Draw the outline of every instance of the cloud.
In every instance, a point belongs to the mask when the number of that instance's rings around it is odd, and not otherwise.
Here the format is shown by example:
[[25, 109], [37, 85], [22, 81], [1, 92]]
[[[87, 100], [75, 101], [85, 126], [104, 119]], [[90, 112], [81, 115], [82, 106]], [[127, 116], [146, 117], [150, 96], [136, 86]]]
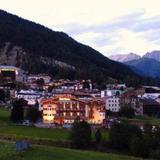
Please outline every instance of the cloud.
[[148, 51], [160, 49], [160, 40], [159, 36], [160, 32], [160, 0], [97, 0], [75, 0], [47, 0], [43, 1], [35, 0], [26, 0], [28, 1], [16, 0], [13, 1], [9, 0], [4, 1], [0, 1], [0, 5], [1, 9], [3, 9], [27, 19], [40, 23], [49, 27], [54, 30], [63, 31], [67, 33], [74, 38], [82, 43], [89, 45], [102, 53], [107, 56], [111, 54], [117, 54], [122, 53], [135, 52], [141, 54], [141, 55]]
[[160, 33], [160, 29], [158, 28], [156, 29], [149, 29], [146, 31], [142, 32], [142, 36], [145, 40], [146, 39], [151, 43], [159, 44], [160, 46], [160, 35], [159, 37]]
[[160, 46], [160, 39], [159, 35], [160, 31], [160, 16], [156, 16], [147, 18], [145, 16], [145, 12], [143, 11], [139, 11], [139, 12], [122, 16], [112, 20], [112, 21], [102, 24], [91, 26], [77, 25], [79, 24], [67, 25], [62, 27], [65, 31], [71, 35], [77, 40], [86, 44], [90, 45], [107, 56], [111, 54], [116, 54], [134, 52], [140, 54], [140, 55], [145, 54], [145, 52], [157, 49], [160, 49], [159, 44]]
[[112, 31], [116, 29], [126, 28], [130, 28], [131, 27], [140, 20], [140, 19], [144, 14], [144, 12], [142, 11], [138, 11], [140, 12], [129, 14], [124, 16], [118, 17], [113, 19], [108, 22], [92, 25], [83, 25], [78, 23], [68, 24], [56, 26], [52, 26], [52, 28], [54, 28], [64, 30], [68, 33], [72, 35], [76, 35], [81, 34], [88, 32], [92, 32], [101, 33], [103, 30], [103, 32]]

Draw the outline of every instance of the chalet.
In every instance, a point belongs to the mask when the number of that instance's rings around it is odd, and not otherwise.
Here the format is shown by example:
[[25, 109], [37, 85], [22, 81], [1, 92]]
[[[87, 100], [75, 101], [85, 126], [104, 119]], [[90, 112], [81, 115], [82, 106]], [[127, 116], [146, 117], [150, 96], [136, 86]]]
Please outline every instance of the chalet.
[[82, 120], [85, 120], [91, 123], [101, 124], [102, 123], [104, 118], [105, 118], [105, 112], [104, 108], [103, 103], [99, 101], [94, 99], [91, 101], [92, 100], [85, 101], [78, 99], [74, 96], [70, 95], [60, 95], [58, 96], [46, 99], [42, 99], [42, 100], [40, 103], [41, 106], [43, 111], [43, 119], [44, 123], [73, 123], [76, 118], [79, 117], [81, 121]]

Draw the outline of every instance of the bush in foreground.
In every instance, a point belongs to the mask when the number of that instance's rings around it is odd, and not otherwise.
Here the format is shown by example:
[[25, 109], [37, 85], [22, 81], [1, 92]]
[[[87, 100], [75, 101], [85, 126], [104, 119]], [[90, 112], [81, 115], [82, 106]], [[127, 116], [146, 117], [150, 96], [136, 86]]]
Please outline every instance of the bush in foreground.
[[132, 154], [133, 155], [139, 157], [147, 158], [149, 157], [150, 149], [149, 144], [147, 140], [148, 139], [137, 137], [132, 137], [132, 139], [130, 145], [130, 151]]
[[135, 136], [139, 137], [143, 136], [142, 135], [140, 128], [134, 125], [130, 125], [126, 123], [116, 123], [116, 125], [115, 123], [109, 132], [109, 138], [110, 144], [113, 149], [124, 150], [128, 150], [130, 144], [131, 138]]
[[135, 114], [134, 110], [130, 105], [126, 104], [122, 106], [119, 112], [119, 115], [122, 117], [132, 118], [136, 115]]
[[99, 144], [101, 142], [102, 138], [102, 136], [100, 130], [98, 129], [95, 134], [95, 139], [97, 144]]
[[89, 147], [91, 142], [91, 128], [89, 124], [87, 122], [83, 121], [75, 121], [72, 128], [71, 135], [71, 140], [74, 148], [81, 149], [85, 149]]
[[24, 118], [24, 111], [23, 107], [24, 103], [23, 105], [24, 101], [23, 99], [19, 99], [18, 101], [18, 99], [14, 101], [12, 105], [11, 115], [10, 116], [10, 120], [14, 122], [19, 122], [23, 120]]
[[26, 117], [27, 119], [34, 123], [40, 118], [40, 113], [38, 109], [39, 108], [32, 107], [28, 109]]

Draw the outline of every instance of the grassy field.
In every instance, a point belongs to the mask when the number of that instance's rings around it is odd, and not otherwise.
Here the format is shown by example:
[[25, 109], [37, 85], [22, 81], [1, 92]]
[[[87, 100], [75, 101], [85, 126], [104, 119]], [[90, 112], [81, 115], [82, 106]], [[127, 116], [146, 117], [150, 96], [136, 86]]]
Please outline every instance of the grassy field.
[[[57, 129], [59, 128], [53, 129], [47, 129], [42, 128], [30, 127], [19, 126], [14, 124], [9, 121], [10, 111], [6, 109], [2, 108], [0, 108], [0, 135], [5, 135], [9, 137], [11, 136], [12, 137], [19, 139], [28, 138], [26, 139], [37, 140], [42, 139], [42, 140], [61, 141], [68, 141], [69, 139], [70, 131], [66, 129]], [[148, 122], [155, 125], [160, 125], [160, 120], [159, 118], [151, 117], [135, 117], [137, 118], [129, 119], [123, 118], [123, 120], [126, 120], [135, 123], [139, 122], [146, 123]], [[102, 134], [103, 139], [106, 140], [108, 139], [108, 132], [105, 130], [101, 132]], [[92, 138], [94, 141], [94, 133], [93, 131]]]
[[121, 119], [127, 121], [137, 124], [135, 123], [140, 123], [144, 124], [149, 123], [153, 125], [157, 125], [160, 126], [160, 118], [152, 117], [148, 117], [142, 116], [144, 117], [137, 117], [129, 119], [125, 118], [123, 118]]
[[[14, 143], [10, 143], [5, 141], [0, 140], [0, 160], [11, 160], [9, 159], [16, 160], [76, 160], [108, 160], [140, 160], [140, 159], [132, 157], [126, 156], [107, 153], [103, 153], [91, 151], [84, 151], [69, 149], [60, 148], [48, 146], [44, 146], [32, 145], [32, 147], [28, 150], [24, 152], [19, 153], [15, 151], [15, 147]], [[38, 140], [36, 139], [55, 141], [68, 141], [69, 139], [70, 131], [66, 129], [47, 129], [31, 127], [18, 126], [14, 124], [9, 121], [9, 116], [10, 114], [8, 110], [1, 108], [0, 109], [0, 136], [4, 135], [9, 137], [12, 136], [16, 137], [16, 139], [20, 139], [29, 138], [32, 140]], [[102, 131], [103, 138], [106, 139], [108, 138], [108, 132], [106, 131]], [[94, 137], [93, 134], [92, 137]]]
[[56, 141], [65, 141], [69, 140], [69, 131], [64, 129], [47, 129], [32, 127], [26, 127], [13, 125], [9, 124], [10, 125], [4, 125], [0, 127], [0, 135], [4, 134], [9, 136], [9, 135], [17, 137], [17, 139], [25, 138], [34, 139], [42, 139]]
[[[56, 141], [67, 141], [69, 140], [70, 132], [68, 129], [64, 129], [60, 128], [61, 129], [56, 128], [56, 129], [41, 128], [31, 127], [19, 126], [14, 124], [10, 122], [9, 121], [9, 117], [10, 113], [9, 110], [2, 108], [0, 108], [0, 135], [14, 136], [15, 138], [20, 139], [27, 138], [35, 140], [40, 139]], [[108, 137], [108, 132], [106, 131], [102, 131], [102, 136], [105, 141]], [[92, 138], [94, 141], [94, 134], [93, 132]]]
[[18, 138], [23, 138], [23, 137], [27, 138], [38, 139], [45, 139], [55, 141], [65, 141], [69, 139], [69, 131], [66, 129], [51, 129], [45, 128], [47, 129], [41, 128], [31, 127], [19, 126], [14, 124], [10, 122], [9, 123], [9, 118], [10, 114], [9, 110], [2, 108], [0, 108], [0, 134], [3, 135], [10, 135], [14, 136]]
[[0, 107], [0, 123], [4, 122], [2, 123], [8, 123], [9, 121], [10, 111], [7, 109]]
[[55, 147], [41, 146], [30, 146], [32, 147], [28, 150], [24, 152], [19, 153], [15, 151], [14, 145], [13, 143], [1, 142], [0, 143], [0, 159], [3, 160], [11, 160], [9, 159], [16, 160], [76, 160], [100, 160], [140, 160], [140, 159], [132, 157], [120, 155], [117, 155], [108, 153], [104, 153], [89, 151], [84, 151], [69, 149], [59, 148]]

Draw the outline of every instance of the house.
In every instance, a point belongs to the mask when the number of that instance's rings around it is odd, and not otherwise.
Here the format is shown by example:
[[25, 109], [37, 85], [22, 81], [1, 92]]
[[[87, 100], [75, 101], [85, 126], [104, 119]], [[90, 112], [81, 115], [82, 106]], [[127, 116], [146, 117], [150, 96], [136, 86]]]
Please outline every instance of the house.
[[159, 116], [160, 116], [160, 103], [153, 99], [149, 98], [145, 98], [141, 99], [141, 100], [143, 104], [143, 114], [145, 115], [152, 116], [156, 116], [154, 115]]
[[101, 92], [97, 89], [84, 89], [80, 91], [83, 92], [92, 96], [92, 97], [99, 98], [101, 97]]
[[80, 90], [68, 89], [54, 89], [52, 90], [52, 94], [53, 96], [64, 95], [70, 95], [75, 96], [77, 99], [82, 100], [91, 99], [95, 96], [92, 95], [92, 93], [85, 92], [84, 90]]
[[32, 75], [28, 75], [25, 82], [26, 86], [30, 86], [28, 87], [34, 89], [40, 88], [38, 89], [48, 90], [49, 86], [50, 86], [51, 78], [49, 75], [43, 74], [30, 74]]
[[23, 82], [25, 79], [25, 75], [23, 70], [14, 66], [0, 65], [0, 74], [4, 81], [9, 82]]
[[126, 85], [124, 84], [108, 84], [106, 85], [108, 89], [124, 89], [122, 90], [126, 89]]
[[63, 83], [58, 87], [61, 89], [65, 89], [78, 90], [83, 89], [83, 84], [78, 81], [69, 81], [64, 83]]
[[134, 109], [135, 115], [139, 116], [143, 115], [143, 102], [142, 104], [141, 99], [143, 92], [144, 91], [140, 89], [138, 90], [132, 89], [130, 90], [129, 90], [120, 96], [120, 100], [121, 106], [127, 105]]
[[106, 110], [110, 110], [112, 112], [119, 112], [120, 108], [120, 98], [117, 96], [109, 96], [111, 97], [106, 97], [106, 106], [105, 104]]
[[160, 103], [160, 94], [159, 96], [155, 98], [155, 101], [159, 103]]
[[32, 90], [19, 90], [21, 91], [16, 91], [15, 94], [15, 98], [19, 99], [23, 99], [27, 101], [29, 106], [30, 104], [32, 106], [36, 104], [37, 100], [38, 100], [43, 96], [45, 95], [41, 92]]
[[83, 92], [84, 91], [74, 91], [73, 94], [77, 99], [84, 100], [88, 100], [86, 99], [91, 100], [93, 97], [91, 94]]
[[160, 87], [154, 86], [144, 86], [145, 90], [145, 93], [160, 93]]
[[105, 105], [105, 101], [103, 99], [99, 98], [93, 98], [91, 101], [90, 99], [88, 103], [89, 107], [88, 109], [89, 109], [88, 113], [89, 112], [88, 122], [92, 124], [102, 124], [104, 122], [106, 113]]
[[43, 79], [45, 84], [47, 84], [51, 81], [51, 77], [49, 75], [41, 74], [31, 74], [33, 75], [28, 75], [27, 78], [27, 82], [30, 83], [34, 83], [39, 79]]
[[160, 93], [146, 93], [144, 94], [143, 94], [142, 98], [155, 99], [157, 99], [160, 95]]
[[72, 96], [62, 95], [60, 96], [58, 96], [47, 99], [43, 99], [40, 104], [42, 106], [43, 110], [43, 119], [44, 123], [73, 123], [75, 119], [75, 118], [79, 116], [81, 120], [86, 120], [87, 114], [87, 104], [84, 102], [79, 100]]
[[66, 95], [73, 95], [74, 91], [75, 90], [67, 89], [54, 89], [53, 88], [52, 93], [53, 96]]
[[122, 94], [126, 92], [124, 90], [114, 89], [107, 89], [102, 91], [101, 92], [101, 97], [110, 96], [117, 96]]
[[102, 123], [105, 116], [105, 110], [101, 108], [103, 108], [102, 104], [99, 101], [99, 103], [95, 100], [89, 101], [91, 100], [85, 101], [81, 100], [72, 95], [58, 95], [60, 96], [50, 97], [52, 98], [42, 99], [42, 101], [40, 103], [41, 106], [43, 111], [43, 119], [44, 123], [73, 123], [76, 118], [79, 117], [81, 121], [82, 120], [85, 120], [91, 123], [95, 123], [99, 124]]

